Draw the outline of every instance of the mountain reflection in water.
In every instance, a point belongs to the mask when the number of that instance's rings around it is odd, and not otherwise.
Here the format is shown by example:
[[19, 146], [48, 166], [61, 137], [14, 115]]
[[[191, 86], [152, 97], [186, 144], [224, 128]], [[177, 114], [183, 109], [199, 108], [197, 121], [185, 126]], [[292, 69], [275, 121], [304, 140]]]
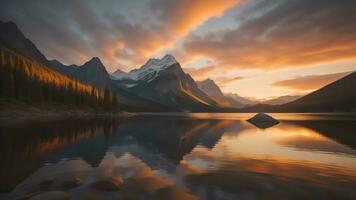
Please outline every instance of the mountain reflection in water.
[[[75, 120], [29, 123], [0, 127], [0, 149], [2, 157], [0, 171], [1, 199], [25, 199], [45, 191], [54, 190], [66, 191], [74, 199], [356, 199], [354, 188], [356, 184], [356, 121], [352, 118], [324, 118], [309, 116], [305, 117], [289, 115], [276, 126], [263, 130], [255, 127], [244, 120], [249, 114], [231, 115], [220, 114], [215, 117], [203, 115], [199, 116], [160, 117], [154, 116], [137, 117], [120, 121], [111, 119]], [[91, 187], [96, 181], [122, 178], [123, 184], [119, 190], [109, 192]]]

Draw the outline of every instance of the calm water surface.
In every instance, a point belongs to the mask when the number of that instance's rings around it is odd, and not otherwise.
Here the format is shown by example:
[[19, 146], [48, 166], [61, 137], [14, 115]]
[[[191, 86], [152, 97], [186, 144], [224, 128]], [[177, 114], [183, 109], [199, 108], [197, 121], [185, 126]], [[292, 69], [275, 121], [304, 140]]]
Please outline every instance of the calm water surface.
[[[148, 114], [123, 120], [104, 119], [90, 120], [73, 120], [25, 123], [0, 127], [0, 151], [1, 155], [0, 172], [0, 199], [27, 199], [47, 191], [57, 190], [67, 192], [72, 199], [256, 199], [356, 199], [356, 120], [355, 116], [314, 114], [271, 114], [276, 118], [281, 120], [281, 124], [265, 129], [260, 129], [245, 121], [254, 114], [186, 114], [163, 116]], [[123, 180], [123, 184], [116, 190], [93, 187], [94, 184], [103, 180]]]

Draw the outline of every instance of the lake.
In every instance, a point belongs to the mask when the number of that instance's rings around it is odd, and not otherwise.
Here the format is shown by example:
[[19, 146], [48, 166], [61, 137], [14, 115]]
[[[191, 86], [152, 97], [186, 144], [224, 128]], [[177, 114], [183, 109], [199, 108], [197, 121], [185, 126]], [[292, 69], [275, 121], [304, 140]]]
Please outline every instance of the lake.
[[73, 199], [249, 199], [356, 199], [356, 117], [351, 115], [311, 114], [270, 114], [282, 122], [270, 128], [261, 129], [245, 121], [254, 114], [182, 114], [158, 115], [151, 112], [126, 119], [110, 119], [62, 120], [43, 122], [26, 122], [0, 127], [0, 141], [1, 163], [0, 171], [1, 199], [30, 199], [49, 191], [60, 191]]

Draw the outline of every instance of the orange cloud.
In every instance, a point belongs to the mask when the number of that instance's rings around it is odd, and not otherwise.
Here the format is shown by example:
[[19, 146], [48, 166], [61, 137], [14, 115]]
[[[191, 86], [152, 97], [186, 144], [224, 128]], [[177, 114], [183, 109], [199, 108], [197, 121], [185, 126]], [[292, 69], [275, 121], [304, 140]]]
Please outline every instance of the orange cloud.
[[306, 90], [313, 90], [318, 89], [345, 76], [351, 73], [352, 72], [341, 72], [343, 73], [338, 73], [319, 75], [314, 75], [302, 76], [291, 79], [279, 81], [272, 84], [274, 86], [278, 87], [282, 87], [290, 89], [305, 91]]
[[[262, 1], [244, 9], [237, 19], [241, 21], [238, 27], [231, 28], [224, 31], [208, 34], [204, 36], [195, 36], [186, 41], [183, 46], [186, 51], [189, 55], [209, 57], [218, 61], [220, 65], [224, 65], [228, 68], [239, 68], [244, 69], [255, 68], [270, 69], [300, 66], [337, 61], [352, 60], [356, 59], [356, 11], [352, 8], [356, 7], [356, 1], [342, 1], [342, 2], [318, 0], [313, 1], [307, 0], [302, 0], [298, 1]], [[254, 15], [259, 12], [262, 14], [258, 16]]]
[[200, 79], [204, 79], [208, 78], [210, 74], [214, 72], [218, 69], [217, 66], [213, 65], [209, 66], [197, 69], [193, 68], [184, 68], [184, 70], [185, 72], [190, 74], [193, 78], [200, 80]]
[[[160, 50], [171, 47], [175, 42], [188, 34], [192, 30], [196, 28], [201, 24], [213, 17], [221, 16], [224, 12], [226, 10], [233, 7], [238, 4], [239, 0], [222, 0], [218, 3], [214, 0], [155, 0], [149, 5], [148, 16], [157, 20], [153, 23], [148, 22], [143, 22], [139, 25], [132, 25], [125, 22], [122, 24], [118, 23], [125, 47], [131, 51], [133, 55], [122, 54], [118, 54], [120, 58], [129, 56], [133, 64], [140, 64]], [[112, 51], [117, 51], [117, 48], [111, 48]]]
[[216, 0], [156, 0], [152, 3], [151, 7], [154, 12], [161, 13], [159, 16], [160, 18], [164, 19], [164, 25], [174, 30], [172, 31], [179, 35], [184, 35], [193, 28], [196, 28], [196, 26], [206, 21], [212, 17], [221, 16], [225, 10], [234, 6], [240, 1], [236, 0], [222, 0], [217, 3]]
[[222, 16], [226, 10], [238, 4], [241, 0], [200, 0], [155, 0], [138, 2], [134, 1], [112, 1], [99, 4], [92, 1], [69, 1], [64, 4], [56, 1], [45, 1], [37, 4], [18, 0], [1, 2], [0, 12], [3, 19], [15, 21], [28, 38], [32, 40], [46, 56], [52, 59], [57, 59], [66, 64], [80, 64], [95, 56], [100, 57], [110, 72], [115, 70], [115, 66], [122, 64], [131, 66], [141, 64], [150, 57], [170, 47], [183, 37], [203, 23], [213, 17]]

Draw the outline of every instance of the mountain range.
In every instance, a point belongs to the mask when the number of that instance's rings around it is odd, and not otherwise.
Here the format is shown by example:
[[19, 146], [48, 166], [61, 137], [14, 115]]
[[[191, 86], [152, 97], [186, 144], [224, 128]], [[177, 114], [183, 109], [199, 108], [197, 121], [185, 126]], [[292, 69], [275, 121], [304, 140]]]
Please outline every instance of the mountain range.
[[110, 76], [99, 58], [95, 57], [91, 59], [87, 62], [80, 66], [76, 65], [65, 65], [56, 60], [48, 60], [29, 39], [27, 39], [14, 22], [0, 22], [0, 44], [20, 54], [37, 62], [70, 78], [93, 86], [100, 89], [108, 88], [115, 93], [122, 108], [127, 110], [136, 111], [178, 111], [176, 109], [159, 104], [159, 103], [142, 98], [118, 87], [111, 81]]
[[297, 96], [287, 96], [278, 98], [260, 103], [240, 96], [236, 94], [224, 94], [218, 86], [213, 80], [209, 79], [201, 81], [196, 81], [187, 73], [185, 73], [180, 64], [172, 55], [166, 55], [160, 59], [154, 58], [148, 60], [144, 65], [128, 72], [118, 70], [110, 75], [101, 61], [98, 57], [94, 57], [88, 61], [81, 65], [65, 65], [57, 60], [48, 60], [29, 39], [27, 39], [14, 22], [0, 22], [0, 44], [10, 49], [68, 77], [69, 78], [102, 90], [107, 89], [115, 93], [122, 108], [132, 111], [176, 111], [199, 112], [207, 112], [262, 111], [262, 110], [279, 112], [290, 111], [298, 112], [311, 111], [346, 111], [355, 110], [355, 105], [354, 100], [356, 96], [352, 87], [355, 83], [356, 78], [354, 73], [312, 93], [303, 97]]
[[128, 73], [124, 80], [118, 79], [109, 75], [104, 66], [99, 58], [95, 57], [80, 66], [76, 65], [65, 65], [57, 60], [48, 60], [29, 39], [26, 38], [14, 22], [0, 22], [0, 41], [3, 45], [56, 71], [73, 79], [92, 86], [103, 89], [108, 88], [116, 93], [119, 101], [122, 106], [129, 110], [140, 111], [216, 111], [220, 108], [215, 101], [202, 91], [198, 87], [192, 77], [184, 72], [180, 65], [173, 56], [167, 55], [161, 59], [151, 59], [143, 66]]
[[197, 84], [191, 76], [183, 71], [180, 65], [172, 55], [166, 55], [161, 59], [149, 59], [144, 65], [137, 69], [132, 70], [124, 76], [122, 75], [119, 79], [115, 80], [116, 84], [120, 85], [140, 96], [160, 103], [167, 106], [172, 106], [182, 111], [213, 111], [219, 108], [219, 104], [212, 98], [201, 90], [199, 88]]
[[352, 72], [352, 73], [315, 91], [311, 93], [297, 99], [291, 102], [279, 105], [273, 105], [259, 104], [252, 106], [243, 108], [238, 111], [245, 112], [306, 112], [356, 112], [356, 90], [353, 88], [356, 84], [356, 72]]
[[245, 106], [246, 105], [233, 98], [230, 98], [224, 94], [223, 93], [216, 83], [212, 80], [208, 78], [208, 79], [202, 81], [198, 81], [197, 83], [199, 88], [200, 89], [208, 95], [222, 107], [227, 107], [227, 108], [231, 107], [236, 108], [241, 108]]

